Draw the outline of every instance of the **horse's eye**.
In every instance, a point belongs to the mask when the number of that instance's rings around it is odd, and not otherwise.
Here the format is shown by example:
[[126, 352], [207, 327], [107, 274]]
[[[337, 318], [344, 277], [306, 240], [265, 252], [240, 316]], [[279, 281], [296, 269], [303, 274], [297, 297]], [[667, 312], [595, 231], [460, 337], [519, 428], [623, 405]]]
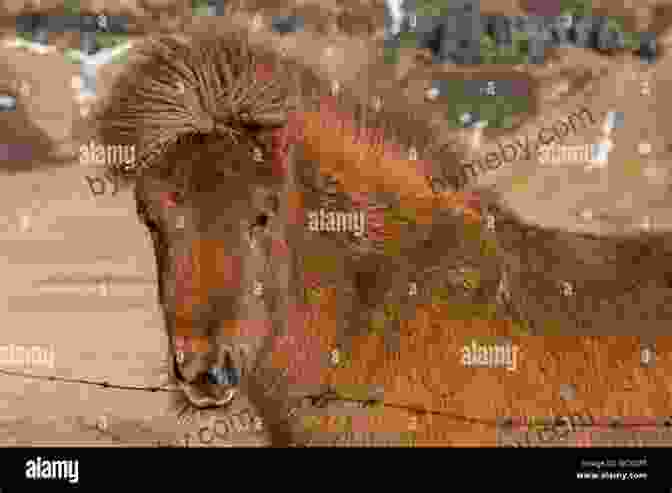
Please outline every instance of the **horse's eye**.
[[138, 202], [136, 207], [136, 211], [141, 223], [142, 223], [152, 232], [159, 232], [159, 226], [157, 222], [150, 216], [148, 208], [146, 204], [142, 202]]
[[160, 228], [158, 223], [154, 220], [150, 218], [146, 218], [145, 217], [144, 222], [149, 231], [155, 233], [160, 231]]
[[259, 215], [258, 215], [255, 221], [255, 226], [265, 228], [268, 224], [268, 222], [269, 218], [267, 214], [261, 214]]

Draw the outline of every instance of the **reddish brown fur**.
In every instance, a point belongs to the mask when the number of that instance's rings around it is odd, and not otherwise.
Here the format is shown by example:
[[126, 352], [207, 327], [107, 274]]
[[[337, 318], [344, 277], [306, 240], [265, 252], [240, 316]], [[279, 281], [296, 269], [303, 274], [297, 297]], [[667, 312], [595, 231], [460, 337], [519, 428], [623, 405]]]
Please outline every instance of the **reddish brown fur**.
[[371, 192], [381, 186], [386, 190], [399, 195], [404, 206], [413, 208], [418, 212], [417, 216], [420, 221], [431, 222], [431, 212], [432, 208], [461, 209], [475, 220], [480, 220], [480, 212], [473, 204], [473, 197], [461, 192], [444, 194], [436, 197], [428, 187], [423, 171], [428, 168], [428, 164], [420, 160], [413, 162], [402, 155], [398, 144], [384, 141], [382, 129], [359, 129], [350, 117], [338, 113], [332, 108], [335, 104], [334, 98], [325, 97], [318, 112], [302, 112], [302, 141], [304, 152], [310, 159], [320, 163], [320, 169], [338, 178], [347, 190], [365, 193]]

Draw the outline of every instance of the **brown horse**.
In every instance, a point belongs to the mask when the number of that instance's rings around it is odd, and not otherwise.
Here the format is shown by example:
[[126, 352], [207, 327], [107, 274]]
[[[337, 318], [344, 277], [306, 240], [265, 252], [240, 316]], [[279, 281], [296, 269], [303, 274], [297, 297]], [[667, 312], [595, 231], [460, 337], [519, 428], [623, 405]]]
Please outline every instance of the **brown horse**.
[[[300, 330], [306, 314], [303, 272], [300, 266], [304, 228], [299, 182], [314, 181], [315, 174], [331, 173], [346, 189], [367, 195], [378, 190], [395, 193], [399, 203], [416, 211], [418, 222], [431, 223], [433, 207], [465, 207], [478, 216], [459, 195], [433, 195], [416, 163], [408, 160], [402, 142], [382, 144], [391, 132], [367, 131], [374, 121], [395, 120], [391, 115], [378, 112], [373, 119], [354, 98], [311, 97], [327, 93], [330, 85], [308, 69], [257, 47], [251, 47], [244, 35], [196, 36], [188, 45], [167, 37], [151, 43], [114, 86], [99, 119], [99, 133], [104, 144], [136, 145], [137, 162], [108, 170], [134, 186], [138, 216], [151, 235], [156, 258], [160, 301], [170, 342], [171, 375], [182, 388], [186, 405], [198, 409], [229, 406], [243, 392], [262, 412], [276, 444], [286, 445], [293, 440], [287, 424], [288, 383], [320, 384], [313, 353], [309, 378], [271, 367], [267, 355], [277, 350], [311, 353], [311, 342]], [[408, 126], [426, 138], [432, 131], [427, 124], [405, 115]], [[358, 285], [360, 295], [376, 289], [376, 279]], [[273, 393], [269, 392], [269, 372], [273, 373]], [[413, 133], [402, 129], [399, 138]]]
[[[171, 345], [172, 370], [189, 404], [197, 408], [229, 405], [236, 394], [245, 393], [262, 408], [268, 425], [277, 425], [274, 443], [285, 444], [294, 440], [290, 429], [284, 426], [289, 399], [285, 383], [311, 380], [289, 372], [274, 377], [273, 392], [266, 392], [274, 369], [267, 356], [274, 351], [310, 352], [311, 342], [301, 333], [304, 279], [301, 264], [310, 251], [302, 244], [306, 235], [299, 191], [316, 187], [311, 206], [318, 207], [327, 196], [319, 184], [320, 175], [331, 175], [343, 190], [356, 191], [367, 197], [365, 203], [379, 191], [393, 192], [397, 207], [412, 209], [419, 224], [435, 224], [437, 211], [461, 206], [478, 217], [459, 194], [432, 194], [419, 161], [410, 161], [404, 152], [416, 138], [432, 136], [434, 130], [424, 121], [414, 120], [387, 100], [384, 111], [362, 114], [366, 105], [347, 98], [311, 97], [327, 93], [330, 85], [308, 69], [258, 48], [250, 48], [244, 36], [226, 34], [215, 38], [196, 38], [187, 46], [167, 38], [149, 48], [148, 58], [131, 67], [114, 89], [101, 121], [101, 135], [107, 144], [136, 144], [138, 161], [128, 168], [111, 170], [134, 182], [139, 216], [148, 227], [154, 243], [160, 287], [159, 292]], [[525, 225], [515, 213], [497, 205], [492, 211], [502, 256], [497, 261], [507, 269], [511, 300], [539, 333], [543, 333], [545, 322], [561, 320], [563, 332], [611, 331], [616, 323], [628, 321], [630, 329], [647, 319], [650, 327], [669, 323], [670, 263], [670, 239], [663, 235], [616, 239], [591, 237]], [[400, 255], [369, 270], [344, 263], [358, 289], [355, 297], [374, 306], [389, 286], [403, 283], [412, 256]], [[453, 256], [463, 239], [454, 234], [450, 239], [431, 237], [404, 246], [429, 258], [426, 240], [437, 247], [436, 258]], [[419, 153], [449, 166], [454, 157], [436, 154], [429, 144], [417, 146]], [[375, 248], [353, 241], [344, 256], [357, 252], [376, 256]], [[407, 124], [390, 144], [392, 129], [367, 130], [403, 120]], [[564, 294], [562, 280], [573, 283], [575, 296]], [[380, 279], [395, 269], [402, 273], [385, 283]], [[339, 316], [359, 309], [340, 305]], [[318, 382], [315, 363], [305, 364]], [[399, 232], [382, 231], [385, 242]], [[356, 201], [337, 193], [351, 207]], [[657, 292], [658, 298], [643, 295]]]

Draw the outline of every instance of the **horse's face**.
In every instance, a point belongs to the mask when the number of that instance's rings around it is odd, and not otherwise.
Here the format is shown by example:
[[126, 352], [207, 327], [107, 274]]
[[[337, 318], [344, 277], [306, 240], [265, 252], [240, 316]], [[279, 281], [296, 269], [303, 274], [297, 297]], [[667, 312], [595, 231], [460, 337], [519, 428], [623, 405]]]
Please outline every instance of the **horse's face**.
[[179, 166], [178, 160], [185, 160], [192, 171], [187, 187], [173, 178], [161, 177], [158, 173], [148, 174], [136, 183], [136, 198], [140, 220], [149, 228], [155, 251], [159, 284], [159, 299], [163, 309], [170, 342], [171, 369], [191, 405], [199, 408], [223, 406], [232, 400], [239, 384], [249, 370], [262, 343], [273, 331], [272, 322], [281, 290], [282, 250], [285, 245], [277, 215], [280, 203], [280, 185], [265, 173], [263, 164], [254, 161], [260, 148], [252, 144], [224, 145], [220, 142], [215, 153], [204, 151], [211, 146], [203, 144], [183, 148], [179, 154], [165, 156], [173, 166]]

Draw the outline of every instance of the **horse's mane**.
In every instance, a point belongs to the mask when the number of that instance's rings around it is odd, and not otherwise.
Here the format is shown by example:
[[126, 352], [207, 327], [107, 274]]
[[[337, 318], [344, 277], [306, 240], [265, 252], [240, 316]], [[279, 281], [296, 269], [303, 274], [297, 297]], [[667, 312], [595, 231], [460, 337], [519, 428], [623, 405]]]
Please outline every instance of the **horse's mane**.
[[288, 87], [282, 86], [280, 78], [264, 81], [258, 77], [256, 67], [262, 62], [273, 63], [273, 56], [260, 50], [251, 51], [243, 35], [233, 32], [214, 36], [194, 37], [189, 46], [168, 35], [151, 41], [140, 48], [137, 59], [133, 61], [112, 88], [106, 104], [98, 118], [98, 132], [103, 144], [135, 145], [137, 161], [124, 167], [114, 166], [108, 171], [125, 179], [132, 178], [151, 168], [164, 167], [168, 164], [163, 157], [178, 144], [197, 136], [222, 136], [231, 138], [235, 142], [241, 136], [252, 133], [260, 127], [275, 127], [285, 125], [288, 106]]

